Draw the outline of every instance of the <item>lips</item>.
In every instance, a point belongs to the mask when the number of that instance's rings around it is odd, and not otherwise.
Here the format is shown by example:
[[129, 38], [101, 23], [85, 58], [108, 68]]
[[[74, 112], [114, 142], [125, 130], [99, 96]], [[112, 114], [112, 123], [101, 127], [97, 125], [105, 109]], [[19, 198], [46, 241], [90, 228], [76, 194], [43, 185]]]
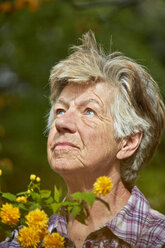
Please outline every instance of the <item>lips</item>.
[[73, 149], [78, 148], [76, 145], [70, 142], [58, 142], [53, 146], [53, 150], [60, 150]]

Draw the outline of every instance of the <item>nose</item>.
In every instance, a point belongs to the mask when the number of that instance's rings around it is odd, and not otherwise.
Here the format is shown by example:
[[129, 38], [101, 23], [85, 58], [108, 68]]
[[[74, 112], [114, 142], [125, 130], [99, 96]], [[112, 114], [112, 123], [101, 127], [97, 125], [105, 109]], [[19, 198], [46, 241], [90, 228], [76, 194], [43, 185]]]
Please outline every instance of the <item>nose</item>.
[[68, 132], [72, 133], [76, 132], [76, 117], [74, 112], [70, 110], [67, 110], [65, 113], [60, 116], [57, 117], [55, 121], [55, 126], [57, 131], [61, 133], [64, 132]]

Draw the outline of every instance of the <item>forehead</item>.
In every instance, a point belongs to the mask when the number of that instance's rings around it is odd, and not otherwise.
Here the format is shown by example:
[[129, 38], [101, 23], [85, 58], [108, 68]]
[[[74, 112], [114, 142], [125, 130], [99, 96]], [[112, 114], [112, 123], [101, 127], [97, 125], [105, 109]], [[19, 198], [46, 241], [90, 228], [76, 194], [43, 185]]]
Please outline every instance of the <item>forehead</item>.
[[77, 101], [75, 102], [83, 101], [89, 99], [97, 100], [99, 102], [105, 105], [106, 104], [110, 104], [114, 97], [115, 92], [115, 88], [110, 85], [109, 83], [105, 82], [99, 82], [97, 83], [79, 84], [71, 83], [73, 84], [68, 84], [62, 91], [57, 101], [58, 102], [62, 99], [69, 101]]

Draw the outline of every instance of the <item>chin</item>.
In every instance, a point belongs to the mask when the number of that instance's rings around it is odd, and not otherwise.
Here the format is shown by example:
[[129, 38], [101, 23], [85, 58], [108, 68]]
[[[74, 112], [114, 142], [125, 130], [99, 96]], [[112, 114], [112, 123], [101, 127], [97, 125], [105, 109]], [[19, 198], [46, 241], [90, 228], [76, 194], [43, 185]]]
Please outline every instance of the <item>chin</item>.
[[82, 168], [80, 166], [76, 165], [75, 164], [75, 160], [74, 162], [72, 161], [64, 160], [62, 161], [54, 161], [54, 163], [52, 164], [50, 164], [50, 166], [52, 169], [52, 170], [61, 175], [64, 174], [68, 174], [76, 172], [74, 171], [78, 171]]

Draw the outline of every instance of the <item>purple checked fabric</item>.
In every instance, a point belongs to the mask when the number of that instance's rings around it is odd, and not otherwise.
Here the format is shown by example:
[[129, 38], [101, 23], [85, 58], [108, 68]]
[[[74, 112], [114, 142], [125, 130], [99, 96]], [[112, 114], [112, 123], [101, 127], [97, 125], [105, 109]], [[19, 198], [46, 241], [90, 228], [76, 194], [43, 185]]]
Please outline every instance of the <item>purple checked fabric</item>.
[[[89, 234], [85, 241], [84, 240], [83, 248], [126, 248], [130, 247], [143, 248], [165, 248], [165, 216], [154, 210], [150, 206], [148, 202], [143, 195], [135, 185], [132, 191], [131, 197], [126, 205], [113, 219], [97, 230]], [[65, 237], [65, 247], [70, 248], [76, 247], [73, 241], [69, 238], [67, 230], [67, 224], [66, 217], [61, 215], [54, 215], [50, 217], [48, 230], [50, 233], [54, 232], [58, 232]], [[11, 240], [7, 239], [0, 244], [0, 248], [21, 248], [16, 241], [16, 236], [19, 234], [15, 231], [13, 234], [13, 239]]]

